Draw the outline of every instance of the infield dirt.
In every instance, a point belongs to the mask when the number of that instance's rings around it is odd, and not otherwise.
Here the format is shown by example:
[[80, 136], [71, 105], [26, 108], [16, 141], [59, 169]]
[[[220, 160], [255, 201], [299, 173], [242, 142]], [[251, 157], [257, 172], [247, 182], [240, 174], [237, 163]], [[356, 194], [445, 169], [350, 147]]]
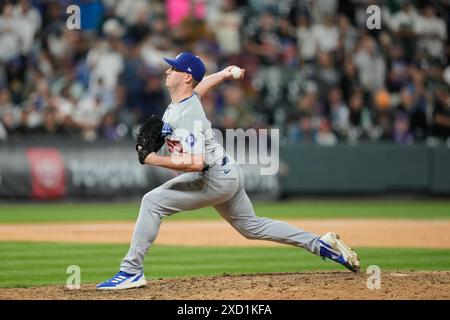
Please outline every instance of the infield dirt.
[[[298, 220], [286, 220], [286, 222], [317, 234], [323, 234], [329, 231], [333, 231], [339, 234], [350, 246], [361, 247], [385, 247], [450, 248], [450, 220], [368, 219], [328, 219], [324, 220], [316, 219], [300, 219]], [[56, 223], [16, 224], [0, 224], [0, 241], [40, 241], [86, 243], [130, 243], [135, 222], [123, 222]], [[243, 237], [226, 222], [222, 220], [215, 220], [211, 221], [167, 221], [162, 224], [156, 243], [166, 245], [209, 246], [282, 246], [277, 243], [256, 240], [251, 241]]]
[[29, 299], [84, 300], [143, 299], [147, 300], [210, 299], [240, 300], [244, 299], [261, 300], [348, 299], [450, 299], [450, 272], [383, 272], [381, 276], [381, 288], [370, 290], [367, 286], [367, 275], [363, 273], [355, 274], [343, 271], [341, 272], [320, 272], [269, 274], [239, 275], [227, 275], [208, 277], [149, 280], [147, 287], [114, 292], [96, 291], [93, 284], [83, 285], [79, 290], [70, 290], [62, 286], [57, 286], [30, 288], [22, 288], [0, 289], [0, 299]]

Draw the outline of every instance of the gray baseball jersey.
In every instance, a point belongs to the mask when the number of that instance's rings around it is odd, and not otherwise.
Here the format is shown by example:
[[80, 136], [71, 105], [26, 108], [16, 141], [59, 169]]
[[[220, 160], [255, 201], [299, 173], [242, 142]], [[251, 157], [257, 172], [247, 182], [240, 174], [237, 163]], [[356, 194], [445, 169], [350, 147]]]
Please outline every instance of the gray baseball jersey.
[[221, 145], [216, 142], [210, 123], [207, 119], [198, 96], [195, 94], [181, 102], [169, 105], [162, 119], [171, 126], [163, 128], [169, 133], [168, 139], [179, 141], [182, 145], [183, 152], [193, 153], [204, 152], [206, 164], [210, 164], [209, 169], [203, 172], [192, 172], [184, 173], [174, 178], [144, 195], [142, 200], [138, 219], [136, 223], [129, 251], [121, 263], [120, 270], [129, 273], [134, 274], [143, 271], [144, 257], [156, 238], [163, 218], [184, 210], [192, 210], [208, 206], [213, 206], [219, 214], [241, 234], [248, 239], [254, 239], [267, 240], [304, 248], [313, 253], [319, 255], [319, 236], [283, 222], [256, 216], [252, 205], [246, 193], [244, 186], [244, 175], [238, 164], [225, 153]]
[[225, 156], [225, 151], [221, 145], [216, 141], [210, 122], [207, 118], [199, 97], [195, 92], [190, 97], [183, 100], [181, 102], [169, 104], [165, 112], [162, 120], [170, 126], [164, 128], [167, 140], [178, 141], [181, 143], [183, 152], [192, 153], [205, 153], [205, 164], [210, 165], [221, 159]]

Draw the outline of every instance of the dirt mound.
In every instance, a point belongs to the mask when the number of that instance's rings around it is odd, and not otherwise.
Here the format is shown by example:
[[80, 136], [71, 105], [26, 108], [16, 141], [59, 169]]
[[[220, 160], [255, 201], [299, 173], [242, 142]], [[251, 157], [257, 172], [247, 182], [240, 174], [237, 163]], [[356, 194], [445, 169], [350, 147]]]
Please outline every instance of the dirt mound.
[[0, 289], [0, 299], [57, 299], [70, 300], [83, 299], [90, 300], [101, 299], [105, 300], [114, 299], [176, 300], [181, 299], [233, 299], [267, 300], [272, 299], [295, 300], [314, 299], [450, 299], [450, 272], [381, 272], [381, 288], [372, 290], [367, 288], [367, 275], [363, 273], [355, 274], [344, 272], [320, 272], [269, 274], [227, 275], [208, 277], [149, 280], [147, 287], [116, 292], [104, 292], [96, 291], [93, 284], [82, 285], [80, 290], [70, 290], [62, 286], [57, 286], [30, 288], [22, 288]]

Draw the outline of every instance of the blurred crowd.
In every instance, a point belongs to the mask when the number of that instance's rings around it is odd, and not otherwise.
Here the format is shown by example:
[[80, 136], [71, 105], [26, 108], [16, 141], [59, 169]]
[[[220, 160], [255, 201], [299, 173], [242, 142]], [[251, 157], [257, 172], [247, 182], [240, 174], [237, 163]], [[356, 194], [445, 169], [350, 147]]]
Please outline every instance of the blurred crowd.
[[[387, 0], [383, 1], [337, 0], [104, 0], [2, 0], [0, 4], [0, 140], [46, 135], [79, 136], [88, 141], [100, 139], [117, 140], [132, 136], [138, 124], [151, 114], [162, 115], [170, 99], [164, 87], [166, 65], [161, 57], [173, 57], [181, 51], [192, 51], [204, 60], [209, 74], [234, 64], [246, 69], [246, 78], [242, 81], [229, 81], [203, 98], [203, 105], [213, 127], [223, 130], [230, 128], [279, 128], [284, 141], [330, 145], [363, 141], [389, 141], [402, 144], [423, 143], [431, 144], [446, 143], [450, 146], [450, 105], [449, 28], [450, 6], [448, 1]], [[69, 30], [67, 7], [76, 3], [81, 9], [81, 30]], [[370, 30], [366, 23], [370, 14], [366, 10], [372, 4], [379, 5], [381, 28]]]

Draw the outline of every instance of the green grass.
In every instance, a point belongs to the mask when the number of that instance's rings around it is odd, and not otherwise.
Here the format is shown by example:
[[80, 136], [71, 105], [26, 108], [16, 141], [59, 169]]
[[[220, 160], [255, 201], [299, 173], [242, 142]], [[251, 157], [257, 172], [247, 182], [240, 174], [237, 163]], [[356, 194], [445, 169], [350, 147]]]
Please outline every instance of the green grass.
[[[225, 248], [154, 246], [146, 258], [145, 270], [147, 278], [164, 278], [230, 274], [280, 272], [295, 272], [319, 270], [345, 270], [332, 261], [325, 261], [305, 251], [291, 247], [265, 248]], [[128, 245], [93, 244], [34, 243], [20, 242], [0, 242], [0, 287], [23, 287], [45, 285], [65, 285], [67, 277], [66, 271], [68, 266], [77, 264], [81, 269], [81, 283], [94, 283], [102, 281], [111, 276], [117, 271], [121, 259], [128, 249]], [[450, 249], [391, 249], [357, 248], [361, 258], [363, 271], [370, 265], [378, 265], [383, 270], [450, 270]]]
[[[437, 219], [450, 219], [450, 201], [291, 201], [287, 202], [273, 202], [267, 203], [263, 202], [255, 203], [256, 215], [274, 218], [388, 218]], [[34, 204], [0, 205], [0, 223], [53, 222], [97, 221], [106, 220], [136, 220], [139, 208], [139, 202], [132, 203], [72, 204], [68, 203], [58, 204]], [[174, 220], [205, 219], [219, 219], [220, 217], [212, 207], [193, 211], [180, 213], [169, 218]]]

